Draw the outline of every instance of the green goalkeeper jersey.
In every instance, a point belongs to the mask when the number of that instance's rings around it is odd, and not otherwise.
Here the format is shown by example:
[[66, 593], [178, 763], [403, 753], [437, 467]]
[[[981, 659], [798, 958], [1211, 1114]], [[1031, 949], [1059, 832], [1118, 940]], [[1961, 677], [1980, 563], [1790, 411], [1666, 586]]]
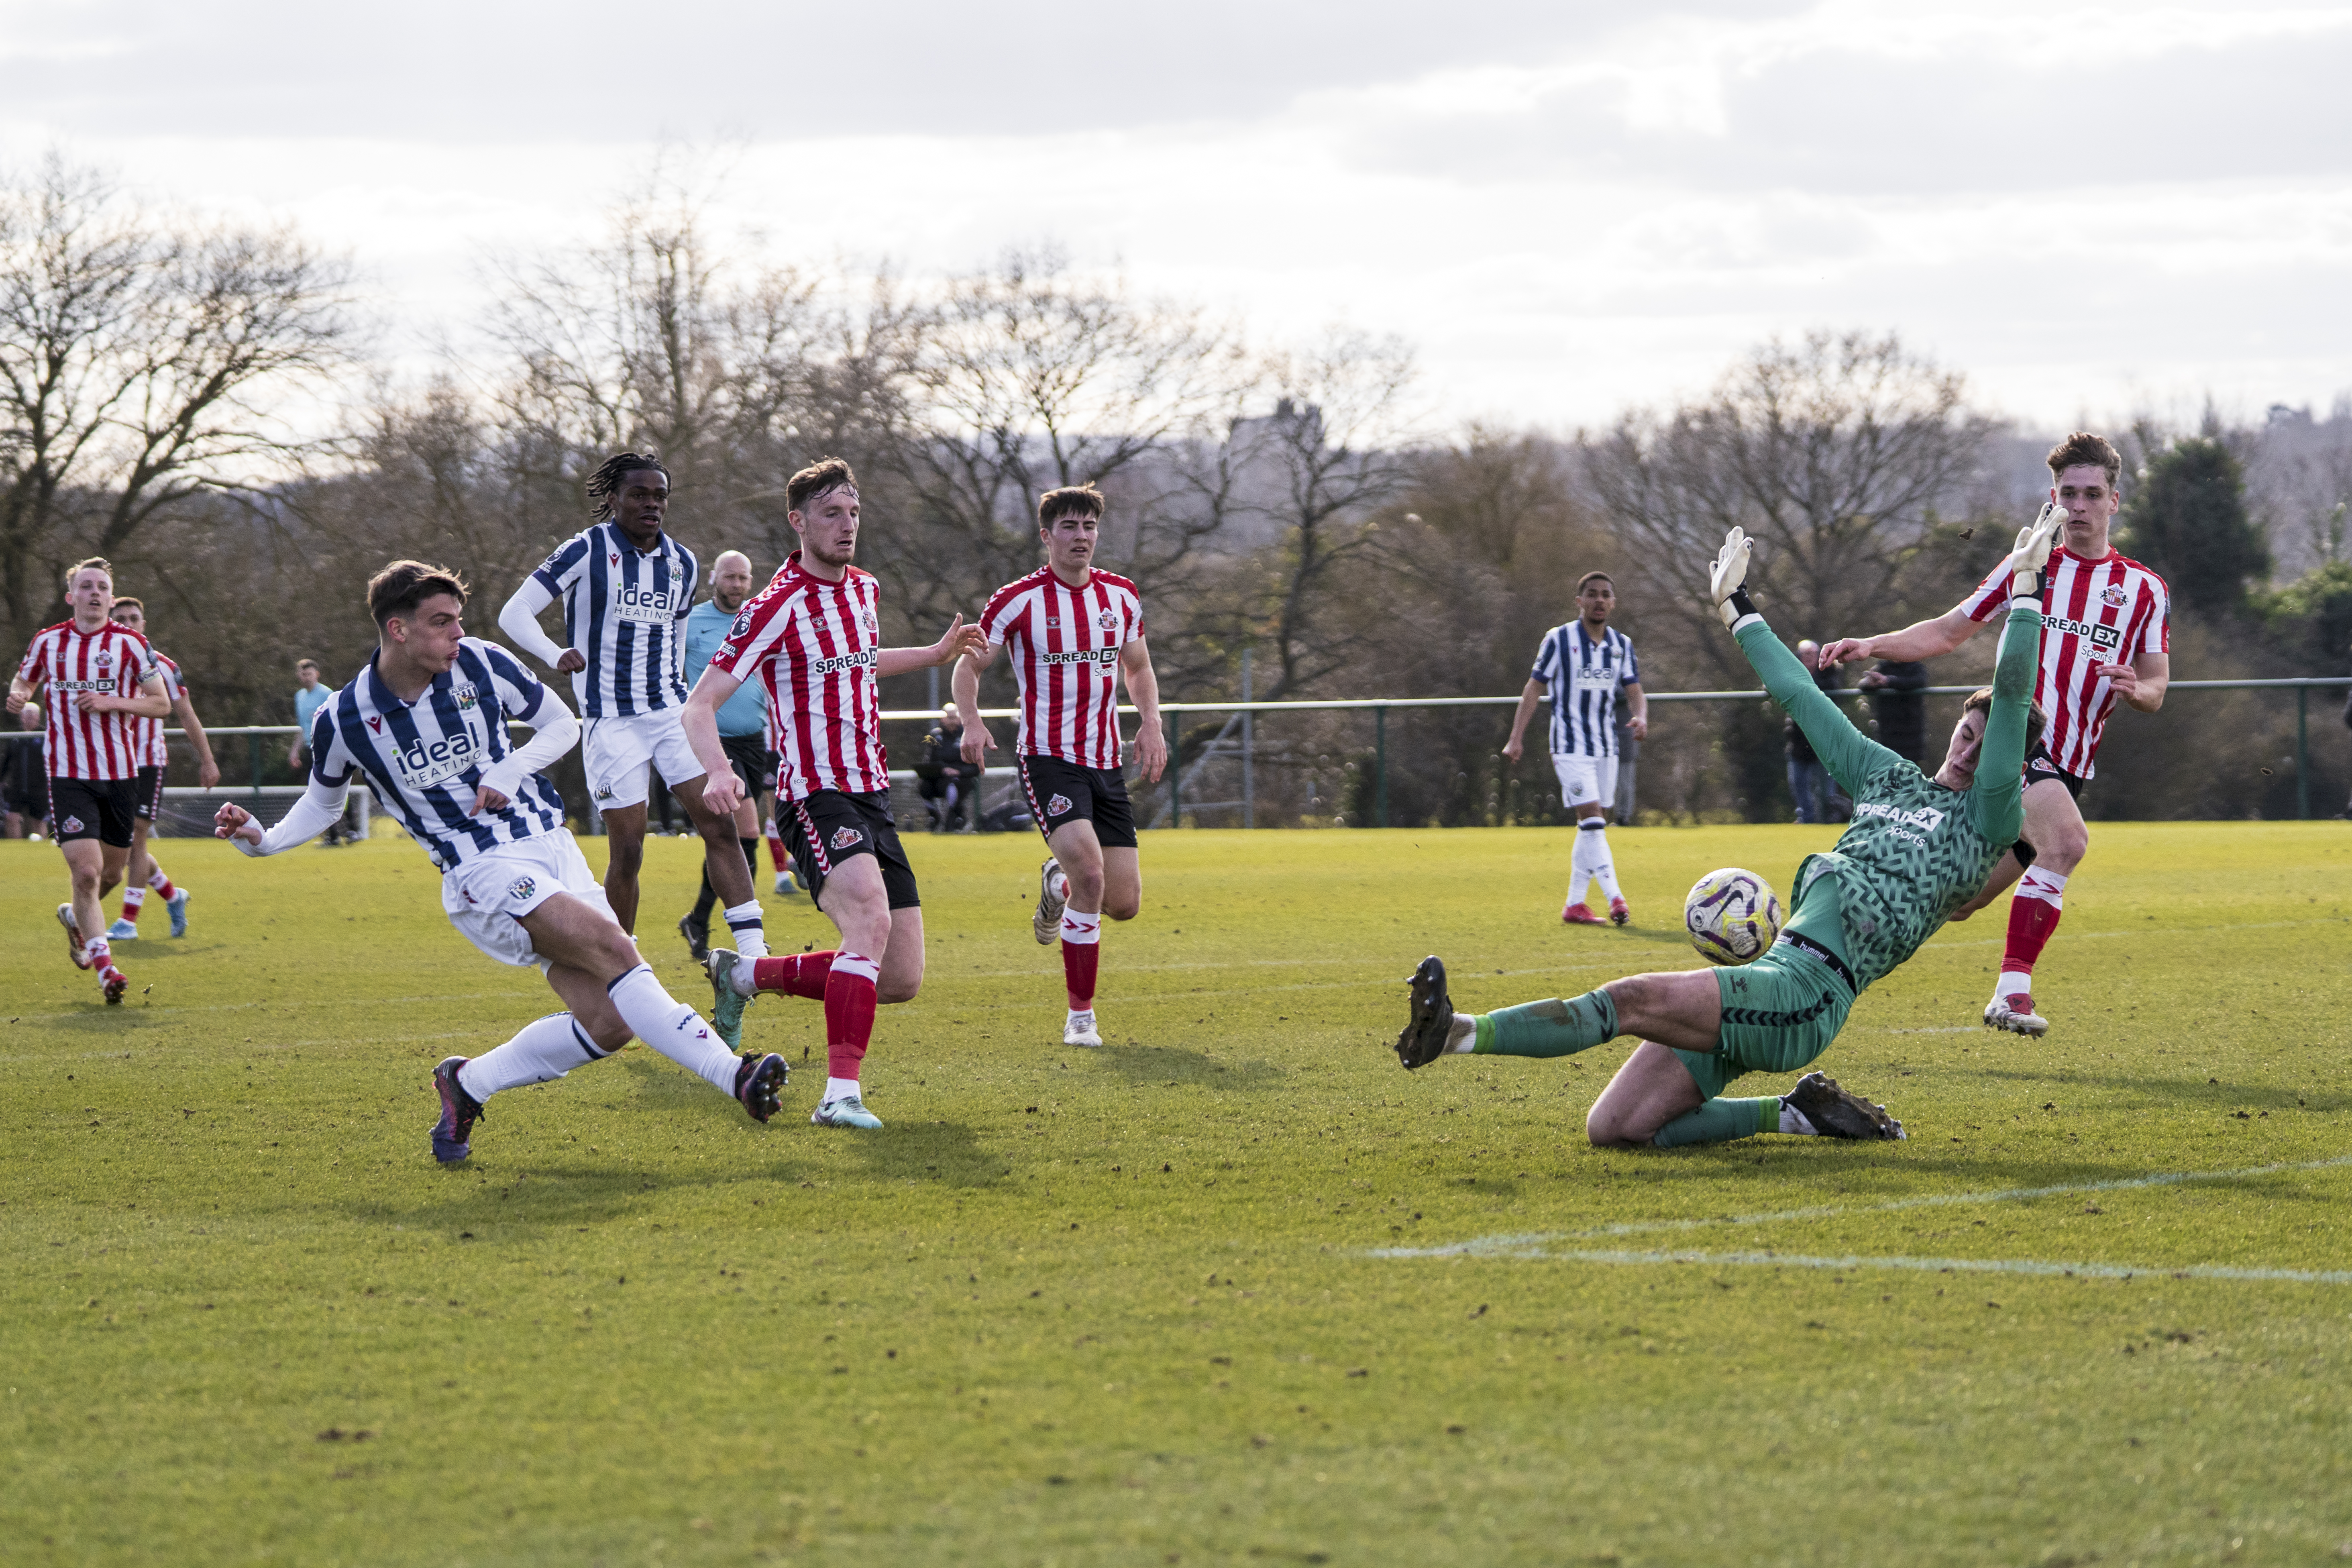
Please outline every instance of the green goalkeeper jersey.
[[1939, 785], [1911, 763], [1864, 735], [1814, 682], [1811, 675], [1757, 615], [1743, 618], [1735, 632], [1738, 644], [1771, 695], [1797, 722], [1823, 764], [1854, 801], [1854, 817], [1832, 851], [1810, 856], [1800, 865], [1790, 907], [1791, 926], [1798, 926], [1810, 891], [1826, 877], [1835, 879], [1842, 954], [1863, 989], [1901, 964], [1948, 920], [1949, 912], [1979, 891], [1998, 857], [2016, 842], [2022, 826], [2022, 763], [2041, 626], [2038, 606], [2012, 607], [2001, 637], [1990, 710], [1973, 783], [1963, 792]]

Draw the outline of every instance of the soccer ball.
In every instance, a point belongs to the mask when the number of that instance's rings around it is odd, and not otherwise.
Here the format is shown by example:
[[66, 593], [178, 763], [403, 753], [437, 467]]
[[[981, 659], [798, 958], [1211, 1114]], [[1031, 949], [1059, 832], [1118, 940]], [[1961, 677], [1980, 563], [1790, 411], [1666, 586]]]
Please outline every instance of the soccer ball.
[[1694, 949], [1711, 964], [1736, 965], [1748, 963], [1769, 949], [1776, 940], [1782, 923], [1782, 908], [1769, 885], [1761, 877], [1742, 868], [1727, 868], [1707, 873], [1695, 884], [1685, 900], [1685, 921]]

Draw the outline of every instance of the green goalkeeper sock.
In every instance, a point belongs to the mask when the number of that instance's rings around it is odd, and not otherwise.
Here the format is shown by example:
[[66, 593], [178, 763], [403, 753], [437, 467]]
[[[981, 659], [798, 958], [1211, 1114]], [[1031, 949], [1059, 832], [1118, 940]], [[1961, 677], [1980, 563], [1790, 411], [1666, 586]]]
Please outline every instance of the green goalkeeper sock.
[[1692, 1144], [1733, 1141], [1779, 1130], [1781, 1101], [1777, 1096], [1759, 1099], [1713, 1099], [1662, 1127], [1652, 1139], [1653, 1146], [1663, 1149]]
[[1547, 999], [1477, 1016], [1475, 1053], [1538, 1058], [1555, 1058], [1573, 1054], [1607, 1042], [1620, 1033], [1615, 1005], [1603, 990], [1593, 990], [1570, 1000]]

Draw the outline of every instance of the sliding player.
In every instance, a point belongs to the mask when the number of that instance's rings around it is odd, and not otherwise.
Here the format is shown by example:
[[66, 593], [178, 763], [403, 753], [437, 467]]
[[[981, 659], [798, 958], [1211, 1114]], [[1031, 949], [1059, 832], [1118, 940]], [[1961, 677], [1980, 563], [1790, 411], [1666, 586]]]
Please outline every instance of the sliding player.
[[[164, 899], [173, 938], [186, 935], [188, 892], [175, 886], [152, 858], [150, 844], [153, 825], [159, 817], [168, 752], [163, 720], [135, 719], [134, 748], [142, 760], [136, 780], [133, 842], [127, 868], [121, 917], [108, 930], [110, 941], [137, 940], [137, 923], [150, 889]], [[197, 758], [199, 786], [209, 791], [218, 783], [221, 773], [187, 692], [180, 666], [151, 645], [151, 651], [163, 677], [164, 690]], [[146, 628], [142, 601], [128, 596], [116, 599], [110, 618], [144, 636]]]
[[889, 775], [880, 739], [877, 679], [950, 662], [980, 645], [980, 634], [957, 616], [940, 643], [922, 648], [881, 647], [876, 578], [853, 565], [860, 522], [857, 482], [846, 461], [828, 458], [793, 475], [787, 485], [788, 521], [802, 540], [766, 588], [743, 610], [687, 700], [684, 729], [710, 777], [705, 795], [713, 810], [730, 813], [747, 792], [727, 764], [717, 716], [742, 683], [756, 677], [764, 687], [779, 743], [778, 812], [803, 887], [842, 935], [839, 950], [772, 958], [715, 949], [710, 955], [715, 1023], [730, 1044], [739, 1040], [744, 1005], [757, 992], [777, 992], [823, 1002], [828, 1048], [827, 1089], [810, 1118], [818, 1126], [876, 1129], [883, 1125], [863, 1103], [861, 1076], [877, 1005], [909, 1001], [919, 990], [925, 958], [919, 890], [889, 811]]
[[1516, 764], [1522, 753], [1524, 734], [1538, 701], [1548, 690], [1550, 698], [1549, 746], [1563, 800], [1577, 815], [1579, 831], [1571, 859], [1571, 882], [1560, 919], [1568, 924], [1602, 923], [1585, 900], [1588, 885], [1596, 879], [1609, 902], [1609, 920], [1621, 927], [1630, 922], [1630, 910], [1619, 888], [1605, 835], [1607, 814], [1613, 805], [1618, 769], [1614, 709], [1621, 690], [1628, 702], [1627, 732], [1637, 742], [1646, 737], [1646, 702], [1631, 639], [1606, 625], [1616, 605], [1612, 582], [1605, 573], [1591, 572], [1579, 580], [1577, 597], [1579, 619], [1552, 629], [1541, 642], [1532, 674], [1524, 687], [1502, 755]]
[[1553, 1058], [1589, 1049], [1627, 1032], [1642, 1041], [1588, 1113], [1587, 1133], [1595, 1145], [1672, 1147], [1780, 1131], [1861, 1139], [1903, 1137], [1900, 1123], [1814, 1072], [1786, 1096], [1727, 1100], [1722, 1091], [1746, 1071], [1793, 1072], [1817, 1058], [1835, 1037], [1860, 991], [1906, 960], [1981, 883], [2021, 825], [2021, 767], [2032, 728], [2031, 686], [2042, 574], [2061, 515], [2049, 507], [2021, 532], [2006, 565], [2012, 593], [1993, 687], [1970, 698], [1935, 777], [1862, 735], [1773, 634], [1742, 591], [1749, 547], [1741, 529], [1732, 529], [1710, 576], [1711, 595], [1750, 663], [1856, 803], [1855, 816], [1831, 853], [1809, 856], [1798, 868], [1790, 920], [1774, 948], [1744, 967], [1630, 976], [1569, 1000], [1546, 1000], [1478, 1016], [1453, 1012], [1442, 961], [1427, 958], [1412, 979], [1412, 1017], [1394, 1047], [1409, 1070], [1452, 1052]]
[[[778, 1055], [738, 1058], [694, 1010], [669, 995], [611, 914], [604, 893], [564, 825], [562, 798], [543, 772], [578, 741], [579, 721], [505, 648], [465, 635], [460, 618], [468, 589], [454, 573], [414, 561], [394, 561], [368, 584], [368, 607], [379, 629], [380, 646], [362, 672], [321, 706], [311, 723], [310, 787], [284, 819], [266, 832], [237, 805], [220, 807], [215, 832], [249, 856], [273, 855], [301, 845], [341, 818], [351, 781], [359, 773], [442, 872], [441, 903], [452, 924], [484, 954], [500, 963], [539, 968], [567, 1009], [538, 1019], [480, 1058], [446, 1057], [432, 1074], [442, 1109], [430, 1136], [434, 1156], [445, 1164], [468, 1157], [472, 1127], [498, 1091], [550, 1080], [614, 1053], [634, 1036], [737, 1100], [757, 1121], [773, 1116], [788, 1070]], [[517, 747], [507, 733], [509, 721], [531, 727], [533, 738]]]
[[50, 830], [68, 866], [72, 900], [56, 908], [75, 966], [96, 971], [107, 1005], [120, 1005], [129, 982], [113, 962], [101, 904], [102, 889], [121, 880], [133, 840], [135, 780], [141, 766], [135, 723], [165, 716], [171, 706], [151, 649], [142, 634], [110, 620], [114, 585], [110, 563], [95, 556], [69, 567], [65, 583], [71, 617], [37, 632], [9, 688], [7, 709], [21, 713], [37, 689], [47, 691], [44, 748]]
[[[2119, 509], [2120, 456], [2097, 435], [2075, 432], [2048, 453], [2053, 500], [2064, 513], [2063, 546], [2045, 575], [2035, 700], [2050, 715], [2050, 732], [2026, 760], [2025, 825], [2017, 850], [2000, 859], [1981, 893], [1951, 917], [1964, 920], [2015, 881], [2004, 958], [1982, 1020], [1990, 1026], [2038, 1037], [2050, 1026], [2035, 1010], [2031, 993], [2034, 964], [2060, 922], [2064, 886], [2087, 852], [2088, 832], [2078, 801], [2116, 698], [2150, 714], [2160, 709], [2168, 682], [2168, 589], [2159, 575], [2111, 548], [2108, 527]], [[2006, 589], [1997, 572], [1945, 616], [1878, 637], [1834, 641], [1822, 651], [1823, 665], [1868, 658], [1911, 660], [1932, 658], [1957, 648], [2000, 611]]]
[[996, 741], [980, 712], [979, 675], [1009, 646], [1019, 695], [1016, 754], [1024, 792], [1051, 853], [1044, 864], [1032, 934], [1041, 945], [1061, 940], [1067, 1006], [1064, 1044], [1096, 1048], [1103, 1044], [1094, 1010], [1101, 919], [1132, 920], [1140, 909], [1139, 856], [1131, 806], [1123, 778], [1116, 694], [1122, 672], [1139, 714], [1138, 759], [1148, 781], [1159, 780], [1168, 762], [1139, 594], [1132, 581], [1091, 568], [1106, 500], [1091, 484], [1054, 489], [1039, 500], [1040, 534], [1047, 564], [994, 592], [981, 616], [986, 648], [959, 660], [950, 683], [961, 711], [971, 715], [961, 747], [965, 761], [980, 764]]
[[[563, 543], [520, 585], [499, 613], [499, 626], [515, 644], [559, 671], [572, 673], [585, 727], [583, 752], [586, 784], [607, 830], [608, 866], [604, 887], [622, 930], [635, 931], [646, 819], [649, 765], [684, 805], [704, 844], [706, 872], [725, 906], [725, 917], [740, 952], [765, 953], [761, 915], [730, 813], [714, 813], [704, 805], [705, 770], [682, 734], [684, 623], [692, 610], [700, 569], [694, 554], [663, 531], [669, 489], [667, 471], [655, 455], [622, 452], [607, 459], [588, 480], [587, 494], [599, 503], [598, 521]], [[539, 627], [537, 616], [562, 595], [568, 647], [559, 647]]]

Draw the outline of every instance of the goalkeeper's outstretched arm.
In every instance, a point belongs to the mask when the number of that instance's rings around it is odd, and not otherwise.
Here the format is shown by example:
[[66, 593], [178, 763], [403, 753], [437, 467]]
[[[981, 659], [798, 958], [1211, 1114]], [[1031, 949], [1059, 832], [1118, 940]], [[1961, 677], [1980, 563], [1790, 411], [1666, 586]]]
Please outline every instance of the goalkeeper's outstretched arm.
[[1847, 793], [1860, 798], [1860, 784], [1877, 767], [1898, 757], [1861, 732], [1837, 704], [1821, 690], [1811, 673], [1778, 637], [1747, 597], [1743, 587], [1748, 542], [1741, 529], [1732, 530], [1710, 581], [1720, 612], [1767, 690], [1800, 727], [1819, 759]]

